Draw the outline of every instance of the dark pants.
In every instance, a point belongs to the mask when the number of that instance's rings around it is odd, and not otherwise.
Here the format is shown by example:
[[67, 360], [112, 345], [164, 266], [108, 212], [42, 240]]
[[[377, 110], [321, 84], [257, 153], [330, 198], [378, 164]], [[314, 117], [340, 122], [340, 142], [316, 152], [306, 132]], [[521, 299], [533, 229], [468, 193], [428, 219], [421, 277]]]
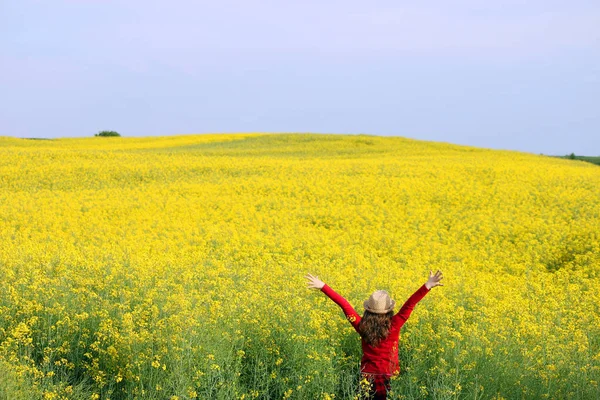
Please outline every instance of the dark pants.
[[[390, 375], [379, 375], [362, 373], [362, 378], [363, 382], [360, 386], [361, 395], [366, 395], [366, 399], [381, 400], [387, 400], [387, 393], [391, 390], [390, 381]], [[366, 379], [368, 383], [368, 387], [364, 382], [364, 379]]]

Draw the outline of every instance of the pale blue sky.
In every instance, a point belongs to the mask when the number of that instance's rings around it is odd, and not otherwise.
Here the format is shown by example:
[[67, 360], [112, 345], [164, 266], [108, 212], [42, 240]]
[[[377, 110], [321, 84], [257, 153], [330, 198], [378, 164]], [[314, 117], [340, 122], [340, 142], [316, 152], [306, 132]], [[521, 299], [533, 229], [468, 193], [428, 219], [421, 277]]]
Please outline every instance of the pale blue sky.
[[63, 137], [90, 136], [102, 129], [118, 130], [125, 136], [140, 136], [219, 132], [281, 132], [360, 133], [398, 136], [539, 153], [600, 155], [600, 1], [507, 0], [338, 1], [229, 1], [54, 0], [50, 1], [0, 0], [0, 135], [22, 137]]

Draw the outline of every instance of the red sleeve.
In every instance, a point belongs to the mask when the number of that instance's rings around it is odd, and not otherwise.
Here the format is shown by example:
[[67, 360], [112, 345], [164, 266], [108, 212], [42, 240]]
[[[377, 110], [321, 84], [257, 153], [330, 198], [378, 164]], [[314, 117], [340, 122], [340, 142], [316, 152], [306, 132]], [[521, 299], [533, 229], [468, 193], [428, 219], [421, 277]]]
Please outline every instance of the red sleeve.
[[321, 290], [324, 293], [342, 309], [346, 317], [353, 327], [358, 331], [358, 326], [361, 318], [347, 300], [343, 297], [337, 293], [326, 284]]
[[430, 291], [424, 284], [407, 300], [398, 312], [393, 318], [399, 318], [403, 324], [409, 317], [417, 303]]

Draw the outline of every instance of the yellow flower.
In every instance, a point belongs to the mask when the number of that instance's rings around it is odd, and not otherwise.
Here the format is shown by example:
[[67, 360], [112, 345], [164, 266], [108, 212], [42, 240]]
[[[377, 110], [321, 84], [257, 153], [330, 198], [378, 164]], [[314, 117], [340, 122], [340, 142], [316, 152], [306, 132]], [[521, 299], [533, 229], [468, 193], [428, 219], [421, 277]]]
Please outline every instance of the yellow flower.
[[[268, 396], [269, 390], [257, 385], [242, 394], [235, 381], [251, 370], [255, 382], [271, 381], [291, 398], [326, 398], [350, 390], [339, 385], [336, 369], [359, 373], [360, 339], [350, 324], [358, 319], [343, 313], [319, 291], [308, 292], [301, 279], [309, 267], [360, 311], [362, 302], [374, 289], [388, 289], [400, 306], [425, 281], [430, 269], [444, 271], [446, 286], [433, 289], [414, 309], [403, 328], [399, 346], [406, 363], [400, 367], [422, 398], [435, 395], [425, 382], [444, 382], [434, 388], [437, 397], [456, 397], [468, 388], [479, 397], [499, 387], [515, 387], [527, 398], [544, 398], [548, 386], [555, 398], [596, 398], [599, 373], [600, 239], [598, 235], [600, 200], [600, 168], [589, 163], [517, 152], [493, 150], [401, 138], [358, 135], [260, 134], [192, 135], [144, 138], [76, 138], [41, 141], [0, 137], [0, 370], [9, 387], [19, 388], [14, 398], [71, 398], [84, 381], [97, 399], [117, 395], [126, 398], [169, 398], [172, 384], [167, 364], [191, 381], [183, 387], [187, 397], [220, 396], [255, 398]], [[408, 389], [395, 381], [397, 398], [409, 398]], [[321, 388], [334, 388], [340, 392], [323, 394]]]

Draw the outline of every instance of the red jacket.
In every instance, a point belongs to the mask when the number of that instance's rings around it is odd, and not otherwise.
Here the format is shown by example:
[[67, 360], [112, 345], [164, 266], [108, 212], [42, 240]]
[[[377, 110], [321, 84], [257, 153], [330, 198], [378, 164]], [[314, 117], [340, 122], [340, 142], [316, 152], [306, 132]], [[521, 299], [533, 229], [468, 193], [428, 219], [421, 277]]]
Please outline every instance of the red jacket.
[[[375, 374], [381, 374], [390, 375], [399, 373], [398, 350], [398, 344], [400, 329], [409, 317], [416, 304], [430, 291], [423, 285], [406, 301], [397, 314], [392, 317], [391, 327], [388, 336], [375, 347], [368, 344], [362, 338], [362, 345], [363, 355], [361, 361], [361, 372]], [[332, 300], [341, 307], [348, 320], [357, 331], [361, 318], [347, 300], [337, 293], [326, 284], [321, 290]]]

